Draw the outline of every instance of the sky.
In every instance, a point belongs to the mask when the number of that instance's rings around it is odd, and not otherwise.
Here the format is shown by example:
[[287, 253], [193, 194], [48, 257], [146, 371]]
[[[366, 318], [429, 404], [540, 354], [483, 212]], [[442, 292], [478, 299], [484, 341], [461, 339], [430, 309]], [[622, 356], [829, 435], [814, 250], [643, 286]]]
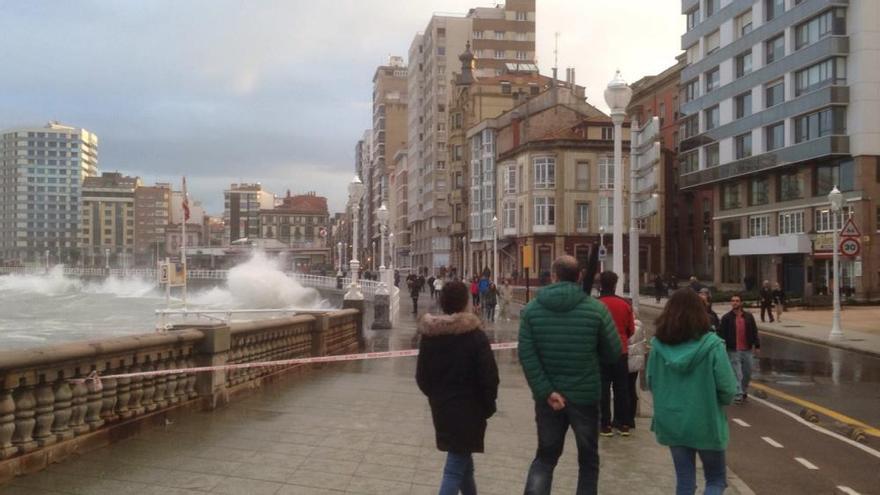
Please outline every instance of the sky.
[[[496, 1], [470, 0], [176, 0], [77, 0], [73, 2], [0, 0], [0, 59], [5, 69], [0, 77], [0, 128], [40, 125], [52, 120], [89, 129], [99, 136], [99, 169], [141, 176], [146, 184], [158, 181], [178, 183], [185, 173], [191, 198], [202, 202], [211, 214], [223, 213], [223, 190], [234, 182], [258, 182], [277, 195], [312, 191], [328, 197], [331, 213], [344, 209], [347, 182], [353, 177], [355, 144], [370, 125], [373, 70], [391, 55], [405, 56], [413, 36], [427, 25], [432, 13], [466, 13], [471, 6], [493, 6]], [[684, 27], [679, 0], [537, 0], [537, 61], [542, 73], [550, 74], [554, 59], [554, 33], [558, 33], [558, 64], [562, 78], [566, 67], [576, 67], [577, 83], [586, 86], [589, 102], [606, 110], [602, 92], [618, 68], [629, 83], [674, 65]]]

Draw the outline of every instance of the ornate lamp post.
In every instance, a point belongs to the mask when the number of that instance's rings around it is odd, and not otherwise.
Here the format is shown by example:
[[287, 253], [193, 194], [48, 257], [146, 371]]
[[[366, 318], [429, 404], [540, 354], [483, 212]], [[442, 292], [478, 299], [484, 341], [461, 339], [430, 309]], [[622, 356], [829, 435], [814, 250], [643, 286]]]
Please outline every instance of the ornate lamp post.
[[338, 264], [337, 277], [342, 277], [343, 257], [343, 244], [340, 240], [337, 244], [338, 258]]
[[835, 185], [832, 190], [828, 195], [828, 199], [831, 204], [831, 209], [833, 236], [832, 248], [833, 250], [833, 306], [832, 327], [829, 335], [829, 339], [843, 339], [843, 334], [840, 323], [841, 313], [839, 270], [839, 232], [840, 227], [837, 220], [843, 204], [843, 197], [841, 193]]
[[380, 241], [379, 239], [380, 246], [379, 269], [381, 273], [385, 270], [385, 253], [384, 249], [385, 243], [385, 235], [389, 218], [389, 212], [385, 203], [382, 203], [379, 209], [377, 209], [376, 214], [378, 220], [380, 224]]
[[363, 300], [363, 295], [361, 292], [359, 282], [359, 274], [360, 264], [357, 259], [359, 230], [358, 229], [358, 219], [360, 211], [360, 203], [365, 191], [365, 187], [359, 177], [355, 176], [349, 184], [348, 188], [349, 196], [349, 201], [353, 211], [352, 226], [352, 248], [352, 258], [350, 262], [351, 278], [351, 284], [349, 289], [344, 298], [348, 300]]
[[389, 269], [393, 272], [394, 270], [396, 254], [394, 244], [394, 240], [395, 236], [393, 232], [388, 233], [389, 241], [390, 260]]
[[498, 281], [498, 249], [497, 245], [498, 235], [498, 221], [497, 216], [493, 216], [492, 223], [493, 221], [493, 267], [492, 278], [497, 287]]
[[[619, 277], [623, 277], [623, 196], [622, 145], [622, 125], [625, 118], [626, 109], [631, 99], [632, 93], [631, 89], [622, 78], [618, 70], [614, 78], [608, 85], [604, 93], [605, 100], [609, 107], [612, 121], [614, 126], [614, 183], [613, 206], [613, 270]], [[617, 295], [622, 294], [623, 283], [617, 285]]]

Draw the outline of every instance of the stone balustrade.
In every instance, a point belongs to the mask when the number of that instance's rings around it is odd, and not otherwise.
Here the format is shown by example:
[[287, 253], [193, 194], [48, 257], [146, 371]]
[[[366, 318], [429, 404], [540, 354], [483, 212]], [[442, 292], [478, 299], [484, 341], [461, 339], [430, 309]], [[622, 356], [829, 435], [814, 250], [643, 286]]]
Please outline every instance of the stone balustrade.
[[137, 428], [125, 428], [148, 418], [154, 419], [182, 406], [213, 409], [241, 392], [258, 386], [268, 377], [279, 376], [291, 367], [276, 366], [191, 373], [184, 371], [172, 374], [101, 379], [100, 384], [93, 380], [80, 380], [95, 372], [104, 376], [159, 370], [181, 370], [201, 366], [247, 363], [356, 352], [361, 341], [361, 312], [357, 309], [340, 310], [226, 325], [178, 328], [167, 332], [0, 352], [0, 481], [14, 475], [36, 470], [78, 451], [103, 445], [126, 435], [112, 430], [137, 432]]

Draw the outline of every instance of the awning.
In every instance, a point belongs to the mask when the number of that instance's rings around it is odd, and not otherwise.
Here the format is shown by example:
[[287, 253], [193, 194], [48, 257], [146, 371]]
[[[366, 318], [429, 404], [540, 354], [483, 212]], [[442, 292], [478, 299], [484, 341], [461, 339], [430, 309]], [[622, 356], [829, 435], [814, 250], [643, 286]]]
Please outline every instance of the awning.
[[810, 254], [812, 251], [812, 245], [809, 236], [805, 234], [788, 234], [777, 236], [757, 237], [745, 239], [739, 239], [731, 240], [729, 246], [729, 254], [733, 256], [762, 255], [789, 254]]

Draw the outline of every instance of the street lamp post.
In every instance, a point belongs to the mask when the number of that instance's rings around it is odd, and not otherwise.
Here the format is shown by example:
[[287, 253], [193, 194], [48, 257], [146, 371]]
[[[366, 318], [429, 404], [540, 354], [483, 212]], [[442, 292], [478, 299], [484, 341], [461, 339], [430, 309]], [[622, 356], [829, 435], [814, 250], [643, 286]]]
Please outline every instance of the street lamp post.
[[498, 255], [498, 248], [497, 244], [498, 236], [498, 221], [497, 216], [493, 216], [492, 223], [493, 221], [493, 281], [497, 287], [498, 281], [498, 266], [499, 262]]
[[377, 218], [380, 224], [380, 240], [379, 238], [380, 250], [379, 267], [380, 273], [384, 273], [385, 268], [385, 253], [384, 249], [385, 243], [385, 234], [387, 230], [387, 225], [389, 217], [389, 212], [385, 203], [382, 203], [380, 207], [376, 212]]
[[831, 204], [831, 209], [833, 236], [832, 246], [833, 252], [833, 306], [832, 327], [829, 336], [830, 340], [841, 339], [844, 337], [840, 323], [841, 313], [839, 272], [839, 227], [837, 219], [842, 208], [843, 200], [842, 194], [835, 185], [828, 196], [829, 201]]
[[[605, 227], [604, 225], [600, 225], [599, 229], [600, 233], [600, 251], [605, 249], [604, 248], [604, 241]], [[604, 272], [604, 259], [603, 259], [601, 260], [600, 261], [600, 272]]]
[[394, 240], [395, 236], [393, 231], [388, 234], [389, 242], [390, 259], [389, 268], [393, 274], [394, 269], [396, 254], [394, 244]]
[[351, 286], [343, 298], [347, 300], [363, 300], [363, 295], [361, 292], [358, 278], [360, 265], [357, 259], [358, 243], [358, 220], [360, 207], [360, 203], [365, 191], [365, 187], [359, 177], [355, 176], [349, 184], [348, 188], [349, 198], [353, 212], [352, 224], [353, 240], [352, 258], [350, 262], [351, 278]]
[[[614, 78], [608, 85], [604, 93], [605, 100], [609, 107], [612, 121], [614, 126], [614, 184], [613, 207], [613, 270], [619, 277], [623, 275], [623, 202], [622, 137], [622, 125], [625, 119], [625, 113], [632, 95], [632, 90], [622, 78], [618, 70]], [[618, 284], [616, 291], [617, 295], [622, 295], [622, 284]]]
[[467, 276], [467, 238], [466, 234], [462, 234], [462, 254], [461, 273], [461, 277], [462, 281], [465, 281]]
[[105, 248], [105, 269], [109, 270], [110, 267], [109, 262], [110, 249], [109, 248]]
[[343, 257], [343, 244], [340, 240], [337, 244], [338, 258], [338, 264], [337, 277], [342, 277]]

